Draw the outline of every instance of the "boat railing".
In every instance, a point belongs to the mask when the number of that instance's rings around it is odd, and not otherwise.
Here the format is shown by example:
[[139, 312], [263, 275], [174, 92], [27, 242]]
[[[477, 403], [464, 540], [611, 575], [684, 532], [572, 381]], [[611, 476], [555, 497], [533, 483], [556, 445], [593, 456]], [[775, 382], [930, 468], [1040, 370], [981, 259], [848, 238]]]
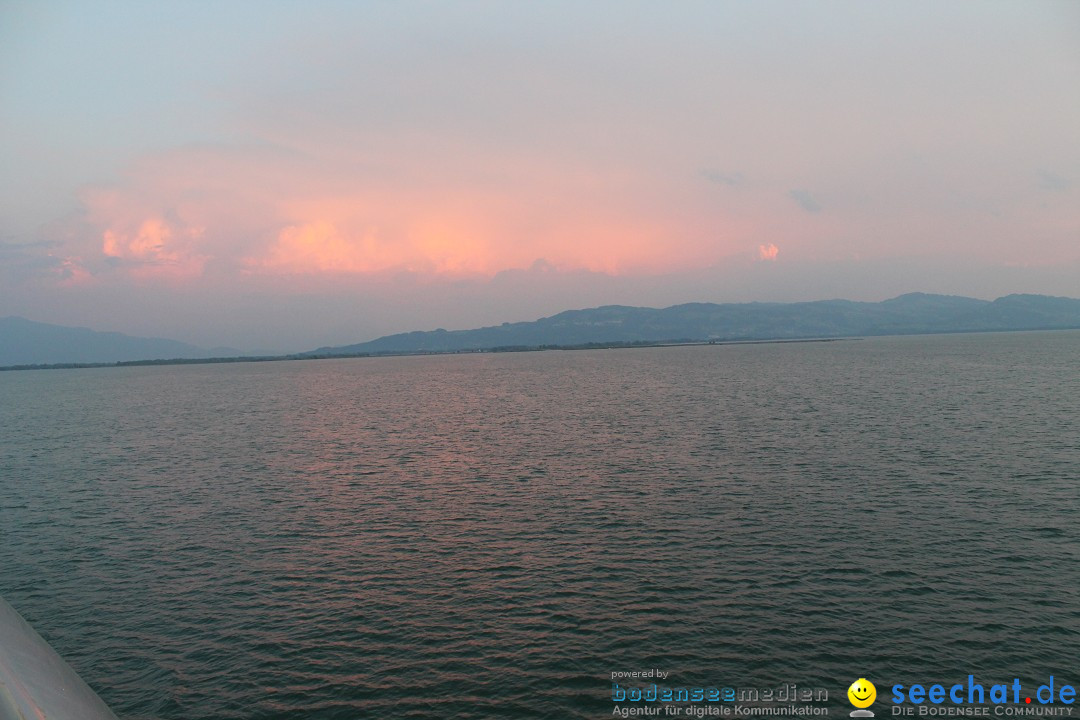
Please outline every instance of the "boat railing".
[[116, 716], [95, 693], [43, 638], [7, 602], [0, 598], [0, 720], [117, 720]]

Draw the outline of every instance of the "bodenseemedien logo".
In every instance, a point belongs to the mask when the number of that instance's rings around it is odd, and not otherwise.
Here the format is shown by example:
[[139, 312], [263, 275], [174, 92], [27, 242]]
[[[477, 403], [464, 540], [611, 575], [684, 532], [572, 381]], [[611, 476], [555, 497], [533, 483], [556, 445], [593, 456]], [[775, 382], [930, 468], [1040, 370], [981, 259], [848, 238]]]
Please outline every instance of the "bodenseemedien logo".
[[876, 700], [876, 687], [869, 681], [864, 678], [860, 678], [849, 686], [847, 695], [850, 703], [857, 709], [849, 713], [850, 717], [859, 718], [865, 718], [874, 717], [874, 713], [866, 709]]

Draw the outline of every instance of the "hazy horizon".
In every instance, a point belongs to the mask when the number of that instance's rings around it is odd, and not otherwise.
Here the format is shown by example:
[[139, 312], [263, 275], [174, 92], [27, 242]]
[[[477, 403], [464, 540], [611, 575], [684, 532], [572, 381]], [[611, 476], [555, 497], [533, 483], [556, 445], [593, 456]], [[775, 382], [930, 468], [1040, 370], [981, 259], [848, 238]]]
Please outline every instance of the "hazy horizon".
[[460, 329], [540, 318], [571, 309], [613, 304], [660, 307], [689, 302], [882, 300], [911, 291], [992, 299], [1012, 293], [1080, 296], [1080, 22], [1076, 3], [693, 3], [670, 7], [633, 3], [510, 5], [483, 3], [156, 5], [9, 2], [0, 9], [0, 315], [217, 347], [288, 352], [413, 330]]
[[[370, 338], [359, 339], [339, 338], [317, 347], [290, 348], [275, 350], [257, 347], [239, 347], [227, 344], [208, 347], [189, 343], [189, 350], [215, 351], [217, 357], [229, 356], [235, 353], [252, 356], [288, 355], [299, 354], [329, 348], [345, 348], [394, 337], [414, 335], [419, 328], [411, 328]], [[969, 325], [961, 325], [943, 326], [927, 325], [925, 332], [931, 334], [941, 333], [1004, 332], [1043, 330], [1064, 330], [1075, 329], [1075, 325], [1055, 325], [1061, 319], [1044, 316], [1023, 321], [1014, 317], [1011, 324], [1007, 322], [999, 327], [988, 327], [968, 318]], [[508, 325], [524, 325], [531, 326], [566, 313], [586, 312], [619, 307], [637, 310], [669, 310], [677, 307], [701, 305], [693, 302], [657, 307], [615, 304], [588, 308], [566, 308], [544, 316], [512, 321], [498, 321], [481, 326], [426, 328], [418, 330], [425, 334], [432, 330], [447, 331], [454, 333], [504, 328]], [[705, 335], [675, 331], [673, 335], [648, 339], [641, 337], [619, 340], [598, 336], [589, 338], [550, 340], [556, 344], [572, 346], [581, 342], [631, 342], [635, 340], [645, 342], [673, 341], [678, 337], [704, 339]], [[114, 360], [78, 360], [65, 357], [61, 358], [13, 361], [0, 359], [0, 365], [52, 364], [112, 362]], [[961, 300], [979, 300], [996, 304], [1010, 296], [1001, 296], [994, 298], [974, 298], [967, 296], [940, 294], [929, 294], [915, 291], [884, 299], [888, 301], [899, 300], [904, 296], [932, 295], [940, 298], [949, 297]], [[159, 348], [154, 350], [152, 357], [139, 355], [140, 351], [118, 358], [123, 361], [166, 359], [174, 356]], [[744, 303], [719, 303], [714, 305], [724, 306], [736, 305], [749, 309], [757, 305], [793, 305], [801, 302], [783, 303], [764, 301], [752, 301]], [[174, 342], [175, 338], [156, 336], [140, 336], [115, 330], [110, 332], [119, 334], [129, 339]], [[784, 336], [765, 329], [759, 329], [753, 337], [764, 340], [785, 340]], [[83, 326], [68, 326], [57, 324], [45, 324], [52, 328], [101, 333], [98, 328]], [[534, 339], [524, 339], [520, 342], [512, 341], [508, 344], [525, 346], [551, 344]], [[933, 310], [926, 314], [912, 316], [908, 321], [927, 322], [932, 321]], [[83, 343], [78, 337], [72, 337], [67, 340], [68, 352]], [[809, 304], [836, 301], [848, 302], [847, 298], [819, 298], [815, 301], [805, 301]], [[0, 317], [0, 322], [13, 319], [39, 323], [35, 319], [9, 315]], [[860, 337], [862, 333], [854, 331], [850, 328], [835, 337]], [[1069, 298], [1065, 296], [1034, 295], [1034, 297], [1049, 299], [1064, 298], [1080, 302], [1080, 298]], [[408, 348], [394, 349], [376, 349], [375, 352], [411, 352]], [[879, 327], [872, 334], [893, 335]], [[912, 334], [911, 326], [905, 326], [899, 334]], [[174, 357], [208, 357], [204, 355], [180, 354]], [[738, 337], [749, 340], [744, 327]], [[1047, 306], [1043, 305], [1040, 310], [1054, 312]], [[879, 305], [883, 303], [870, 301], [869, 305]], [[1020, 293], [1014, 295], [1027, 297], [1032, 295]], [[964, 304], [953, 309], [967, 309]], [[808, 329], [809, 335], [814, 335], [813, 329]], [[20, 342], [9, 337], [8, 342]], [[31, 340], [31, 345], [37, 344], [38, 340]], [[507, 343], [506, 336], [500, 342]], [[941, 322], [941, 316], [934, 316]], [[718, 327], [709, 332], [722, 329]]]

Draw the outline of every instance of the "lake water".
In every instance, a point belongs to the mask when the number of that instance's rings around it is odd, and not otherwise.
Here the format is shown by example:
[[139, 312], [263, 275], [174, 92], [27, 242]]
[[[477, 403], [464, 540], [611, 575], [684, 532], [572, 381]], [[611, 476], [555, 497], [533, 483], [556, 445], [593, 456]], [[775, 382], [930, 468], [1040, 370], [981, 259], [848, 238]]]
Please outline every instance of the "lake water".
[[600, 718], [612, 715], [612, 673], [659, 667], [673, 685], [827, 688], [833, 717], [847, 717], [846, 686], [860, 676], [878, 683], [878, 717], [891, 684], [961, 682], [971, 673], [985, 682], [1080, 682], [1080, 331], [887, 338], [837, 342], [414, 357], [0, 373], [0, 590], [122, 718]]

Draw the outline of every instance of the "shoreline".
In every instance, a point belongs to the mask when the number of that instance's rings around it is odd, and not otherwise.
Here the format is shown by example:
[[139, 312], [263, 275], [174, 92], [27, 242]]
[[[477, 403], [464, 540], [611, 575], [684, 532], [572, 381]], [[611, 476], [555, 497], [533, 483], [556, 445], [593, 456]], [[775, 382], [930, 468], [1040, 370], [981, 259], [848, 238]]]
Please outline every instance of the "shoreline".
[[23, 364], [0, 366], [0, 371], [88, 369], [145, 366], [191, 365], [364, 358], [529, 352], [709, 346], [768, 344], [818, 343], [864, 340], [868, 338], [930, 336], [1003, 333], [1077, 331], [1080, 327], [1026, 328], [973, 330], [954, 330], [935, 332], [892, 333], [826, 337], [764, 338], [739, 338], [720, 340], [680, 340], [599, 342], [564, 345], [498, 346], [499, 347], [448, 350], [410, 350], [355, 353], [325, 354], [311, 352], [264, 356], [247, 356], [140, 360], [88, 363], [57, 363]]
[[392, 357], [535, 352], [654, 348], [701, 346], [840, 342], [862, 340], [862, 336], [826, 338], [799, 338], [747, 339], [705, 341], [676, 340], [662, 341], [601, 342], [571, 345], [505, 346], [489, 348], [446, 350], [418, 350], [336, 354], [323, 354], [311, 353], [268, 356], [250, 356], [137, 360], [95, 363], [59, 363], [0, 366], [0, 372], [8, 372], [30, 370], [56, 370], [110, 368], [124, 367], [245, 363]]

